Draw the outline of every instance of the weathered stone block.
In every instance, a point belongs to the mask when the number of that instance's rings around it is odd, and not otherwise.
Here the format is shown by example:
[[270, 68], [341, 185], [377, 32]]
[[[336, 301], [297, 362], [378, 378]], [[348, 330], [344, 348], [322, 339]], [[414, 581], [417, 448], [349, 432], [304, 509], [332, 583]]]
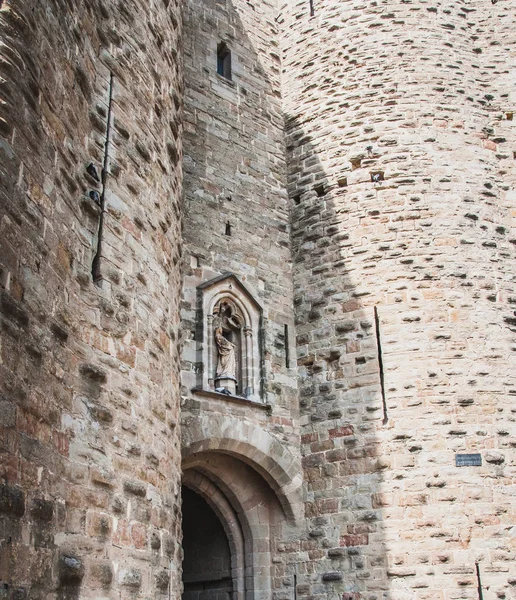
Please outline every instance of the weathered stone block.
[[19, 325], [26, 326], [29, 322], [29, 315], [26, 309], [22, 305], [4, 290], [0, 296], [0, 308], [3, 314], [10, 318], [13, 318]]
[[91, 564], [91, 576], [94, 582], [96, 582], [104, 586], [109, 586], [113, 579], [113, 572], [111, 563], [107, 561], [102, 561]]
[[5, 484], [0, 484], [0, 513], [2, 513], [19, 517], [23, 516], [25, 511], [25, 493], [18, 487], [9, 485], [4, 483]]
[[31, 501], [30, 508], [30, 513], [33, 518], [38, 521], [45, 522], [49, 522], [53, 520], [54, 512], [54, 506], [52, 501], [46, 500], [42, 498], [35, 498]]
[[168, 588], [170, 580], [169, 572], [165, 570], [160, 570], [155, 576], [155, 582], [157, 589], [165, 592]]
[[84, 363], [79, 366], [79, 371], [82, 376], [90, 380], [101, 383], [105, 383], [107, 380], [107, 374], [105, 370], [97, 365], [90, 363]]
[[62, 585], [71, 586], [75, 586], [80, 584], [84, 576], [85, 569], [82, 560], [75, 556], [70, 554], [61, 554], [59, 557], [59, 580]]
[[142, 581], [142, 575], [140, 571], [136, 569], [121, 569], [120, 571], [119, 578], [120, 584], [125, 587], [137, 589], [140, 588]]
[[16, 405], [8, 400], [4, 397], [0, 395], [0, 426], [7, 428], [11, 428], [15, 426], [16, 420]]
[[125, 480], [123, 486], [125, 491], [130, 494], [141, 497], [146, 497], [146, 486], [143, 482], [135, 480]]

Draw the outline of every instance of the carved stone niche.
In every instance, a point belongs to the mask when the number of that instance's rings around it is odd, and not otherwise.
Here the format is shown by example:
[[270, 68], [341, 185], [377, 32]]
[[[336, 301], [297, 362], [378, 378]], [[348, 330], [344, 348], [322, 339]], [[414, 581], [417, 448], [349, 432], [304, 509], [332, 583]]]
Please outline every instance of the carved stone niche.
[[262, 308], [235, 275], [228, 273], [204, 283], [198, 286], [198, 339], [200, 343], [198, 350], [203, 367], [199, 372], [198, 386], [201, 390], [216, 392], [247, 399], [256, 402], [263, 402], [262, 384], [263, 356], [261, 344]]

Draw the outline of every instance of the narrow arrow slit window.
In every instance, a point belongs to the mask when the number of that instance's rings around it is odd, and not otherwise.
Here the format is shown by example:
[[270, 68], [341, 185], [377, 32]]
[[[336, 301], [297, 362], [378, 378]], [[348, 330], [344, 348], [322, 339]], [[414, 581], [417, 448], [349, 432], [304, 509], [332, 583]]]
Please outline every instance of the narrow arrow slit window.
[[231, 52], [227, 46], [225, 42], [220, 42], [217, 47], [217, 73], [228, 80], [232, 80], [231, 63]]

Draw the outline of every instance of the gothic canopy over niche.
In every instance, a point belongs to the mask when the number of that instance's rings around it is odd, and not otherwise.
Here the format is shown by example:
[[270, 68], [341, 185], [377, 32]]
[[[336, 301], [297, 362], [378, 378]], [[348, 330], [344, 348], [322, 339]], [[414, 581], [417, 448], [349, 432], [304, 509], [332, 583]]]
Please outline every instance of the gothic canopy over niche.
[[199, 339], [201, 343], [200, 352], [202, 363], [198, 385], [202, 390], [216, 392], [231, 396], [235, 396], [256, 402], [262, 402], [262, 371], [263, 359], [261, 347], [261, 337], [262, 309], [260, 305], [238, 279], [234, 274], [226, 274], [202, 284], [198, 287], [199, 301]]

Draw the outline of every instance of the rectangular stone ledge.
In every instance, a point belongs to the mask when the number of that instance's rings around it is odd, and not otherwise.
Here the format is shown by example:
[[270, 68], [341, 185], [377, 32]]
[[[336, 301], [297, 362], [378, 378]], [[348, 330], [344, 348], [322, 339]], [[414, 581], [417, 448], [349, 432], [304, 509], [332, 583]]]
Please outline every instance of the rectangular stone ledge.
[[262, 410], [272, 411], [272, 405], [268, 403], [260, 403], [251, 401], [243, 397], [239, 396], [228, 395], [210, 390], [206, 390], [199, 388], [192, 388], [191, 392], [195, 395], [203, 397], [226, 401]]
[[236, 89], [237, 86], [235, 81], [232, 79], [228, 79], [225, 77], [216, 72], [214, 74], [215, 77], [214, 82], [219, 84], [223, 84], [232, 89]]

